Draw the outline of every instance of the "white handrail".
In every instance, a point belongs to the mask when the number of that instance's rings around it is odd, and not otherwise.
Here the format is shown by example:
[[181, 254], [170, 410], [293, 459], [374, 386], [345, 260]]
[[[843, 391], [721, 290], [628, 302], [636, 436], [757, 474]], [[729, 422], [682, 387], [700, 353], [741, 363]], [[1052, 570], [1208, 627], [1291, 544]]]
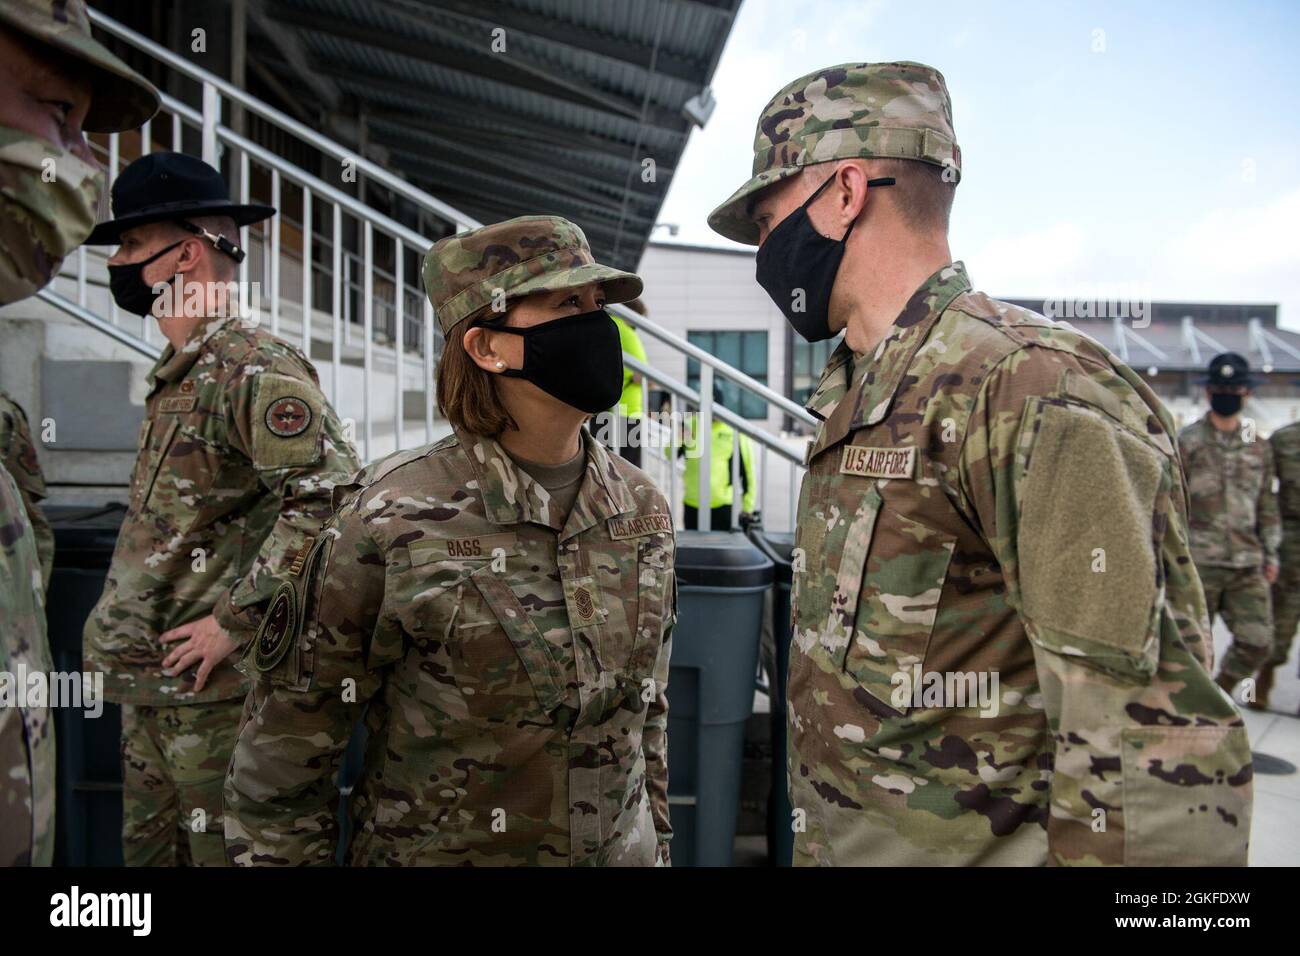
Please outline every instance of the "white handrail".
[[213, 87], [224, 97], [337, 159], [352, 161], [371, 178], [382, 185], [435, 212], [459, 227], [457, 231], [478, 227], [481, 223], [363, 157], [240, 89], [217, 75], [201, 68], [92, 7], [88, 7], [89, 17], [96, 26], [147, 53], [181, 74]]
[[[480, 222], [354, 151], [93, 8], [88, 11], [94, 25], [153, 58], [168, 69], [201, 84], [201, 110], [166, 93], [161, 96], [163, 111], [171, 113], [172, 148], [181, 149], [186, 128], [196, 131], [203, 159], [216, 166], [223, 147], [235, 150], [238, 199], [249, 201], [251, 164], [269, 172], [273, 204], [280, 208], [286, 182], [302, 193], [301, 319], [300, 344], [310, 358], [314, 333], [329, 340], [330, 396], [337, 403], [345, 391], [343, 345], [359, 321], [362, 418], [355, 436], [369, 458], [374, 452], [373, 402], [383, 393], [372, 394], [376, 324], [385, 329], [391, 311], [393, 364], [394, 442], [401, 449], [405, 422], [404, 353], [421, 334], [417, 357], [423, 363], [424, 431], [428, 441], [434, 437], [434, 368], [438, 327], [432, 306], [422, 294], [423, 315], [416, 315], [408, 305], [404, 254], [429, 248], [430, 238], [222, 123], [225, 103], [242, 108], [324, 156], [347, 162], [364, 177], [364, 184], [384, 188], [459, 231], [479, 226]], [[697, 447], [706, 456], [699, 483], [701, 528], [709, 527], [710, 423], [714, 415], [763, 447], [761, 494], [769, 490], [768, 451], [789, 465], [792, 499], [803, 458], [781, 438], [713, 401], [712, 384], [718, 374], [803, 425], [816, 426], [817, 420], [797, 403], [663, 327], [619, 304], [610, 309], [633, 327], [701, 365], [698, 391], [628, 355], [626, 367], [667, 390], [674, 414], [686, 403], [699, 408]], [[161, 352], [148, 341], [152, 325], [145, 320], [138, 335], [119, 327], [115, 305], [109, 322], [85, 309], [87, 256], [77, 256], [77, 304], [48, 290], [41, 295], [48, 303], [150, 358]], [[293, 249], [284, 249], [278, 221], [260, 244], [261, 280], [271, 283], [271, 331], [278, 333], [283, 322], [281, 303], [282, 255], [293, 261]], [[315, 280], [327, 272], [331, 301], [327, 313], [331, 327], [313, 329]], [[358, 249], [344, 249], [344, 214], [358, 223]], [[119, 165], [119, 133], [109, 135], [107, 154], [112, 175]], [[392, 281], [393, 303], [375, 303], [378, 270], [385, 286]], [[391, 274], [375, 261], [389, 249], [384, 239], [392, 242], [396, 260]], [[670, 501], [676, 501], [678, 481], [675, 467], [669, 474]], [[331, 252], [318, 264], [312, 252], [321, 250], [320, 243], [329, 243]], [[146, 137], [166, 122], [160, 117], [140, 131]], [[241, 264], [241, 279], [249, 278], [250, 261]], [[247, 227], [243, 228], [241, 246], [250, 249]], [[348, 266], [359, 274], [353, 282], [344, 276]], [[323, 203], [323, 217], [315, 215], [313, 202]], [[141, 142], [143, 153], [153, 149], [151, 142]]]

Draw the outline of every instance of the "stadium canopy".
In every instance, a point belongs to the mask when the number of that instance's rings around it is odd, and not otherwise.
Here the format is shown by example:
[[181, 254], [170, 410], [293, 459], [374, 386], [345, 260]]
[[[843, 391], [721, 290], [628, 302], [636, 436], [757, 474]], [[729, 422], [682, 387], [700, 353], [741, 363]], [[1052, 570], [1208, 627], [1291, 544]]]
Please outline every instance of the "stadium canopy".
[[[637, 266], [694, 123], [688, 113], [707, 119], [709, 86], [741, 0], [321, 0], [226, 0], [199, 8], [179, 3], [138, 4], [135, 0], [93, 0], [95, 7], [343, 142], [349, 143], [445, 202], [486, 223], [523, 214], [558, 214], [582, 226], [597, 256], [626, 269]], [[200, 56], [185, 48], [195, 24], [206, 25], [210, 43]], [[164, 89], [176, 80], [154, 75]]]

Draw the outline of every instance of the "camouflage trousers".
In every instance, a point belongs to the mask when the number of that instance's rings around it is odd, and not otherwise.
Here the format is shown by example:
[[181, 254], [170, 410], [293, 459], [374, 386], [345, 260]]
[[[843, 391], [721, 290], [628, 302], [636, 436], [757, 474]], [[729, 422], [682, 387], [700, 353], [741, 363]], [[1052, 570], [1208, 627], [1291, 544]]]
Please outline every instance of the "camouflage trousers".
[[123, 853], [126, 866], [226, 866], [222, 793], [227, 768], [237, 737], [243, 701], [238, 698], [204, 704], [173, 706], [123, 705], [122, 712], [123, 805]]
[[1259, 567], [1240, 568], [1209, 566], [1198, 566], [1197, 570], [1204, 589], [1211, 626], [1216, 615], [1221, 616], [1232, 636], [1232, 642], [1222, 662], [1221, 673], [1238, 680], [1254, 676], [1272, 651], [1274, 640], [1272, 611], [1269, 587]]
[[1272, 653], [1267, 663], [1268, 666], [1280, 666], [1286, 663], [1297, 628], [1300, 624], [1300, 553], [1289, 553], [1284, 544], [1279, 576], [1271, 591], [1274, 620], [1274, 636]]

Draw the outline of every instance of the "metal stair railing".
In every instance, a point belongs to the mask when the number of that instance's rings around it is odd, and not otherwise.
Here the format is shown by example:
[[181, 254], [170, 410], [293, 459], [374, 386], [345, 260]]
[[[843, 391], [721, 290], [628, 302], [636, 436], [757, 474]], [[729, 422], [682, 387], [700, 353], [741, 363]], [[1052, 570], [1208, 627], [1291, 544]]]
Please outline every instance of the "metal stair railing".
[[[413, 295], [423, 303], [422, 332], [416, 357], [426, 441], [434, 439], [434, 367], [440, 339], [432, 307], [417, 285], [406, 285], [406, 254], [423, 255], [431, 239], [222, 123], [223, 111], [235, 106], [356, 172], [356, 180], [407, 200], [420, 212], [456, 232], [481, 225], [478, 221], [406, 181], [386, 169], [90, 7], [89, 14], [94, 25], [200, 85], [200, 102], [196, 107], [163, 93], [160, 114], [136, 132], [109, 134], [106, 159], [110, 181], [116, 177], [123, 158], [122, 144], [138, 138], [137, 156], [153, 149], [153, 129], [170, 118], [170, 148], [183, 151], [187, 130], [197, 134], [202, 159], [219, 168], [223, 151], [229, 150], [239, 203], [249, 202], [252, 165], [269, 173], [271, 205], [281, 209], [287, 186], [301, 193], [301, 284], [295, 291], [281, 286], [281, 271], [287, 254], [281, 229], [286, 216], [277, 215], [264, 223], [250, 245], [250, 227], [241, 228], [240, 244], [251, 252], [240, 266], [240, 289], [248, 289], [251, 253], [257, 250], [269, 291], [269, 329], [274, 335], [290, 329], [283, 304], [298, 305], [297, 342], [311, 358], [313, 338], [327, 339], [331, 372], [326, 393], [337, 406], [343, 387], [344, 349], [349, 340], [351, 310], [343, 302], [360, 286], [361, 453], [369, 461], [374, 447], [373, 383], [377, 307], [385, 311], [384, 336], [391, 341], [379, 347], [394, 357], [394, 440], [398, 449], [403, 447], [407, 322], [405, 303]], [[816, 420], [793, 401], [646, 318], [618, 305], [610, 308], [631, 325], [701, 365], [698, 390], [625, 354], [626, 365], [670, 394], [675, 417], [682, 402], [698, 407], [693, 448], [702, 458], [698, 490], [700, 528], [709, 527], [712, 421], [715, 416], [733, 427], [733, 518], [740, 508], [739, 443], [745, 435], [762, 448], [757, 484], [760, 506], [769, 498], [769, 463], [773, 456], [788, 467], [791, 516], [803, 459], [799, 438], [783, 439], [712, 401], [713, 376], [720, 375], [801, 424], [816, 425]], [[75, 260], [76, 302], [48, 289], [40, 295], [44, 301], [149, 358], [158, 355], [151, 319], [142, 321], [139, 336], [124, 327], [115, 305], [107, 322], [88, 309], [89, 261], [84, 247]], [[326, 330], [314, 323], [315, 250], [328, 252], [328, 265], [320, 264], [330, 291]], [[344, 218], [359, 226], [358, 250], [345, 249]], [[394, 301], [376, 301], [376, 273], [385, 284], [390, 276]], [[315, 230], [315, 207], [322, 207], [329, 240]], [[670, 461], [670, 497], [675, 508], [678, 464]], [[391, 252], [391, 269], [375, 261], [379, 243]], [[360, 278], [350, 265], [359, 258]], [[354, 277], [345, 281], [345, 261]]]

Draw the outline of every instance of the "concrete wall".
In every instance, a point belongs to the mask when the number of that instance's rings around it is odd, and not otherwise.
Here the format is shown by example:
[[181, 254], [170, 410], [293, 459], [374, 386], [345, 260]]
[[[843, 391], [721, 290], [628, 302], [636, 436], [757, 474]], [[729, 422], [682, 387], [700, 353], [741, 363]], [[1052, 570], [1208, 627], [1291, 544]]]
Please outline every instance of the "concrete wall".
[[[647, 247], [638, 270], [645, 283], [644, 300], [652, 320], [684, 338], [691, 331], [732, 330], [759, 330], [768, 332], [768, 386], [785, 395], [785, 319], [754, 279], [754, 257], [751, 253], [700, 249], [696, 247], [652, 244]], [[642, 336], [651, 365], [686, 381], [686, 357], [649, 336]], [[772, 410], [765, 421], [754, 422], [774, 432], [781, 430], [782, 415]]]

